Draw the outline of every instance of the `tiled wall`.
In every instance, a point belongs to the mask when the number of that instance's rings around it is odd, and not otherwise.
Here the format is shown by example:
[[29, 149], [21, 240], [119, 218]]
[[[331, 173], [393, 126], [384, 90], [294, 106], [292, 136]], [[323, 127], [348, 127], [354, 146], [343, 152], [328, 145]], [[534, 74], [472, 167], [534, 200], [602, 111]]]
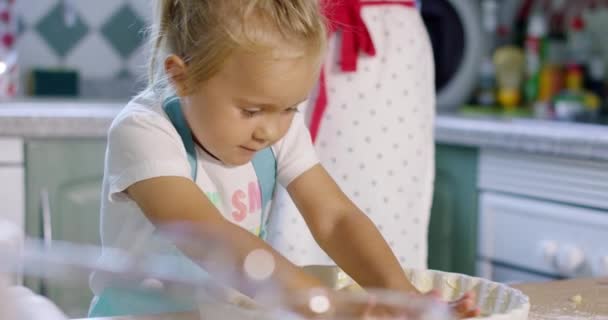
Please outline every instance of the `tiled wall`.
[[17, 0], [18, 12], [20, 16], [18, 48], [21, 68], [25, 73], [33, 67], [58, 68], [64, 67], [78, 70], [82, 79], [94, 80], [99, 82], [124, 79], [133, 79], [144, 72], [147, 55], [144, 36], [141, 31], [147, 24], [152, 14], [152, 0]]

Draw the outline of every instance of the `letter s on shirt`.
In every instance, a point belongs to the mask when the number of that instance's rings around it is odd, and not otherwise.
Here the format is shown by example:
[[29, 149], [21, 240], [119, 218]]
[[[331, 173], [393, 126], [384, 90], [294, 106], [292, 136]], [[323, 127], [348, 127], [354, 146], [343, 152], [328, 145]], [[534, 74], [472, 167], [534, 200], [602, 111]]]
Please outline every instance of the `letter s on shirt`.
[[243, 221], [246, 217], [247, 213], [247, 208], [246, 204], [242, 201], [246, 196], [245, 192], [239, 189], [239, 190], [235, 191], [232, 197], [232, 204], [234, 209], [232, 213], [232, 216], [235, 222], [239, 222]]

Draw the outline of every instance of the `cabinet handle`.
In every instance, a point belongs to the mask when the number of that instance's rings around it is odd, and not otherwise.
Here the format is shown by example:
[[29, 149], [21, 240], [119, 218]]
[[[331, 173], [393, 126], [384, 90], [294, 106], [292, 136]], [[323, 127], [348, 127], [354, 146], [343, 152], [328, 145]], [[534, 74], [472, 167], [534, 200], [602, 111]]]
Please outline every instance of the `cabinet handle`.
[[44, 245], [47, 249], [51, 247], [52, 239], [52, 219], [50, 203], [48, 190], [46, 188], [42, 188], [40, 194], [40, 200], [42, 220], [42, 231], [43, 241]]
[[[49, 195], [48, 188], [42, 188], [40, 192], [40, 207], [42, 230], [42, 234], [43, 242], [45, 250], [50, 249], [52, 244], [52, 216]], [[46, 277], [41, 277], [40, 288], [40, 294], [47, 297], [48, 291], [48, 287], [46, 283]]]
[[567, 244], [561, 247], [557, 253], [556, 260], [556, 266], [558, 270], [562, 275], [569, 276], [574, 276], [581, 266], [583, 266], [586, 262], [585, 252], [577, 246], [571, 244]]

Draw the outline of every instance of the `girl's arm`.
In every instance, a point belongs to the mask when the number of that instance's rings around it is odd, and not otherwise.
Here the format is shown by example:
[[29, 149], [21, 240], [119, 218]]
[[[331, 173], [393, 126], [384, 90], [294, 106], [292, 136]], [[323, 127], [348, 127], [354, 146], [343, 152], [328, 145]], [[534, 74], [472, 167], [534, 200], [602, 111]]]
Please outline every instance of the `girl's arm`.
[[314, 238], [319, 244], [341, 268], [362, 286], [367, 287], [384, 288], [412, 292], [418, 292], [409, 281], [395, 256], [371, 220], [349, 200], [321, 165], [317, 165], [291, 182], [287, 189], [310, 229]]
[[[292, 181], [287, 189], [311, 230], [315, 239], [324, 250], [331, 256], [338, 265], [363, 287], [380, 288], [401, 291], [418, 293], [417, 289], [410, 283], [400, 265], [387, 244], [370, 219], [355, 206], [340, 189], [321, 165], [317, 165]], [[467, 318], [476, 316], [481, 312], [475, 305], [475, 295], [467, 292], [463, 297], [450, 303], [451, 309], [460, 317]]]
[[[139, 206], [149, 220], [161, 230], [168, 228], [179, 236], [172, 239], [177, 247], [189, 257], [198, 263], [220, 281], [254, 298], [260, 289], [276, 288], [287, 291], [323, 286], [317, 279], [307, 274], [275, 251], [262, 240], [244, 229], [226, 220], [197, 185], [190, 180], [182, 177], [157, 177], [135, 183], [127, 189], [127, 193]], [[245, 275], [243, 267], [246, 257], [255, 249], [263, 249], [274, 257], [275, 271], [271, 277], [261, 282], [250, 279]], [[217, 260], [223, 256], [229, 256], [223, 263]]]

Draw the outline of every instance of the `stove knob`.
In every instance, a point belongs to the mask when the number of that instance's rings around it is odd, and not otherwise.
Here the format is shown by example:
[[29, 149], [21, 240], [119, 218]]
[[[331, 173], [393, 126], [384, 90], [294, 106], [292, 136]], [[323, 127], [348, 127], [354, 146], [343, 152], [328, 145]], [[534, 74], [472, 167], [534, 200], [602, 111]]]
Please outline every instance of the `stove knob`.
[[603, 277], [608, 276], [608, 255], [606, 256], [604, 256], [600, 257], [597, 266], [597, 270], [596, 275], [599, 276]]
[[565, 245], [560, 248], [557, 254], [556, 265], [559, 272], [564, 275], [574, 275], [579, 268], [584, 264], [585, 260], [585, 255], [583, 251], [578, 247], [574, 245]]
[[545, 240], [540, 243], [540, 247], [541, 253], [545, 262], [550, 265], [553, 266], [555, 262], [556, 254], [557, 256], [558, 247], [557, 242], [550, 240]]

